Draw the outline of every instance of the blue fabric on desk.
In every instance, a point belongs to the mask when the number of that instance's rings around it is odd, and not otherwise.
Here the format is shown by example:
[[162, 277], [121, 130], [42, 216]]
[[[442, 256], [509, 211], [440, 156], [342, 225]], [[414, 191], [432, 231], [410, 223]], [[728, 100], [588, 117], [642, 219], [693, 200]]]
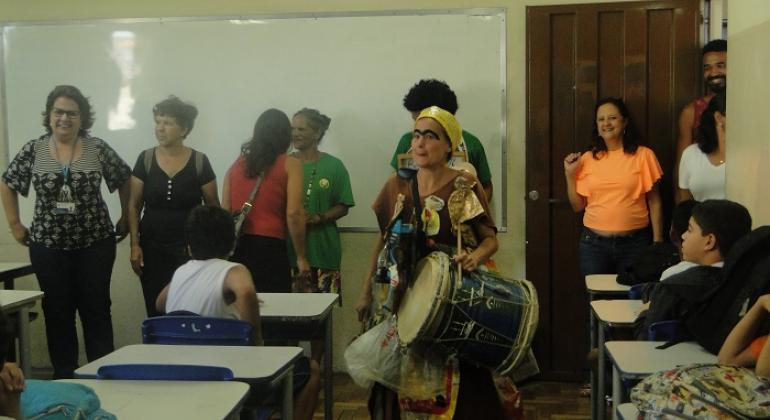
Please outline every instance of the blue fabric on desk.
[[26, 384], [26, 389], [21, 395], [21, 408], [22, 414], [27, 420], [44, 419], [77, 419], [100, 420], [114, 420], [118, 418], [110, 413], [101, 409], [99, 398], [89, 386], [73, 383], [27, 379]]

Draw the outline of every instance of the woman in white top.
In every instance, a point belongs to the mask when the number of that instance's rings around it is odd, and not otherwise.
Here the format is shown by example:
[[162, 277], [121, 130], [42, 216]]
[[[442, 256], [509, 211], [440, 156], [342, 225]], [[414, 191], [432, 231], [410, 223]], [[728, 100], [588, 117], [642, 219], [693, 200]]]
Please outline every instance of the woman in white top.
[[707, 108], [701, 116], [701, 121], [697, 137], [697, 142], [687, 147], [683, 152], [679, 168], [679, 181], [677, 197], [677, 202], [693, 199], [699, 202], [710, 199], [725, 199], [725, 165], [726, 156], [725, 152], [726, 138], [726, 96], [724, 92], [711, 99]]

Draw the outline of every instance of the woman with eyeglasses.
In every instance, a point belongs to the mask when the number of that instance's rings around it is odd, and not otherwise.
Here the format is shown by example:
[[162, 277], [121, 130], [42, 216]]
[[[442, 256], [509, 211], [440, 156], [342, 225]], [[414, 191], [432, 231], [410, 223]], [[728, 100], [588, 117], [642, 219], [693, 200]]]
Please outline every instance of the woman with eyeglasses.
[[[75, 321], [76, 311], [81, 317], [88, 361], [95, 360], [113, 351], [113, 335], [110, 307], [110, 283], [116, 248], [116, 235], [120, 241], [127, 233], [126, 205], [129, 197], [130, 168], [104, 140], [88, 135], [94, 120], [90, 102], [75, 86], [62, 85], [54, 88], [48, 96], [42, 120], [47, 133], [26, 143], [10, 163], [2, 178], [0, 193], [8, 223], [14, 238], [21, 244], [29, 247], [30, 260], [44, 296], [42, 303], [45, 319], [49, 354], [54, 370], [54, 378], [71, 378], [78, 365], [78, 343]], [[100, 188], [103, 179], [111, 192], [120, 191], [121, 217], [114, 226]], [[17, 195], [27, 196], [31, 185], [35, 191], [35, 209], [29, 229], [21, 222]]]

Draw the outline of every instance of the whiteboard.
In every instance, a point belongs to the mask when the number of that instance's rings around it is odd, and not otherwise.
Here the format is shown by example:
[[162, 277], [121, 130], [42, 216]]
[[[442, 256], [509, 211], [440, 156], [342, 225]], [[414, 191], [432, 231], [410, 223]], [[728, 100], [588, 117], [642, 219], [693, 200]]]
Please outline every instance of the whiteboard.
[[[194, 128], [184, 143], [209, 155], [220, 186], [225, 172], [238, 155], [240, 145], [249, 138], [258, 115], [268, 108], [278, 108], [290, 115], [304, 107], [316, 108], [333, 119], [319, 149], [341, 158], [350, 173], [356, 206], [339, 223], [343, 228], [368, 230], [378, 226], [370, 207], [392, 169], [388, 166], [399, 137], [413, 127], [410, 116], [401, 103], [411, 85], [424, 78], [444, 79], [457, 94], [460, 107], [457, 116], [462, 126], [482, 140], [493, 175], [495, 220], [504, 229], [505, 179], [505, 12], [500, 9], [454, 11], [410, 12], [367, 15], [295, 15], [242, 18], [193, 18], [86, 21], [4, 25], [2, 35], [6, 139], [11, 159], [26, 142], [43, 134], [40, 115], [48, 92], [57, 84], [75, 84], [90, 100], [97, 117], [90, 134], [105, 139], [132, 167], [141, 151], [156, 144], [151, 107], [171, 93], [196, 105], [200, 111]], [[114, 220], [119, 216], [119, 198], [105, 193]], [[22, 218], [31, 219], [33, 200], [21, 200]]]

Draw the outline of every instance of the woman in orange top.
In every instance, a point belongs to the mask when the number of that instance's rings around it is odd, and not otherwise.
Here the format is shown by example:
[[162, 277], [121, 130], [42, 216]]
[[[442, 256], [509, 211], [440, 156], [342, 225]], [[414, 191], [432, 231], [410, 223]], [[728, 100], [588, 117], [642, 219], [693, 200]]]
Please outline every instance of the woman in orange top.
[[639, 252], [653, 241], [662, 243], [663, 237], [661, 201], [657, 183], [662, 175], [662, 170], [652, 150], [638, 144], [628, 110], [622, 100], [615, 98], [605, 98], [598, 102], [595, 109], [596, 122], [592, 149], [582, 154], [572, 153], [565, 157], [564, 164], [568, 197], [575, 212], [585, 211], [583, 219], [584, 228], [580, 238], [579, 251], [582, 274], [618, 273], [633, 262]]

